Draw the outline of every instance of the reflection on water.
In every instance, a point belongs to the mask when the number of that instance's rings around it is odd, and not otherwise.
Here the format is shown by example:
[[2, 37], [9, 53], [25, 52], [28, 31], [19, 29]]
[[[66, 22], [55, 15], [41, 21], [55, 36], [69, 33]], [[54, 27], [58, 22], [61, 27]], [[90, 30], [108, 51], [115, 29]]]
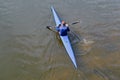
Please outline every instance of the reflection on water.
[[[1, 0], [0, 3], [0, 64], [0, 80], [57, 80], [120, 80], [120, 49], [119, 51], [120, 45], [120, 27], [119, 29], [120, 23], [120, 1], [118, 0], [72, 0], [66, 1], [68, 0], [62, 1], [56, 0], [50, 1], [46, 0], [41, 2], [40, 0], [33, 0], [35, 1], [27, 0], [21, 0], [17, 1], [13, 0]], [[64, 48], [59, 36], [55, 33], [46, 29], [46, 26], [50, 25], [54, 26], [54, 21], [52, 17], [50, 9], [49, 9], [51, 5], [54, 5], [58, 12], [61, 17], [68, 23], [73, 22], [79, 19], [81, 23], [70, 26], [73, 32], [75, 32], [80, 39], [76, 38], [73, 34], [70, 35], [78, 66], [78, 69], [75, 69]]]

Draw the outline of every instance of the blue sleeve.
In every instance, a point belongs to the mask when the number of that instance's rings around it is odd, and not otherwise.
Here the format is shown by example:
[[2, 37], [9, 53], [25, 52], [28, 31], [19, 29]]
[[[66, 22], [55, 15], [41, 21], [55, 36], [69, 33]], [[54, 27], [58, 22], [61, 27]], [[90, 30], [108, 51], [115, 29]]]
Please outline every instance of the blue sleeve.
[[69, 27], [67, 27], [67, 31], [70, 31]]
[[59, 27], [56, 27], [56, 29], [59, 33], [60, 30]]

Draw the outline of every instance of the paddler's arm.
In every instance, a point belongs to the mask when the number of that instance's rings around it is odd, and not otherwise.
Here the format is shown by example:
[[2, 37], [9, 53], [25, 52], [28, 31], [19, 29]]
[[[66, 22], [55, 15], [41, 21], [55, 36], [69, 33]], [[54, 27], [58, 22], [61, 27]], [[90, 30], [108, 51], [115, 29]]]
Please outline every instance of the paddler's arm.
[[58, 24], [60, 25], [56, 26], [56, 29], [59, 33], [60, 29], [61, 24]]
[[59, 27], [56, 27], [56, 31], [60, 32], [58, 31], [60, 31]]
[[68, 33], [70, 31], [69, 26], [70, 25], [66, 24], [65, 25], [67, 28]]

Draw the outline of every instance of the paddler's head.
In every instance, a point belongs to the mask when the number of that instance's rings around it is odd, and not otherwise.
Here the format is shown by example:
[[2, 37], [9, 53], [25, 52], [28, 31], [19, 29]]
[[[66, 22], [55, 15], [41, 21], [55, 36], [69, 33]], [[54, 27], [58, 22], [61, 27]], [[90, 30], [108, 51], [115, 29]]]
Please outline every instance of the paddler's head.
[[64, 21], [62, 21], [62, 25], [65, 26], [66, 22]]

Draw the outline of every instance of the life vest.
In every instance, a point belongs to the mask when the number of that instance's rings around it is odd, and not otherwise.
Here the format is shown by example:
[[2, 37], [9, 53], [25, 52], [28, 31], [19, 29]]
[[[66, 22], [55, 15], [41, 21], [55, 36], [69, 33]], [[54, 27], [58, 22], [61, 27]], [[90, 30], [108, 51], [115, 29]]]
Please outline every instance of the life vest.
[[62, 36], [66, 36], [68, 31], [70, 31], [68, 27], [64, 26], [62, 27], [56, 28], [56, 29], [60, 34]]

